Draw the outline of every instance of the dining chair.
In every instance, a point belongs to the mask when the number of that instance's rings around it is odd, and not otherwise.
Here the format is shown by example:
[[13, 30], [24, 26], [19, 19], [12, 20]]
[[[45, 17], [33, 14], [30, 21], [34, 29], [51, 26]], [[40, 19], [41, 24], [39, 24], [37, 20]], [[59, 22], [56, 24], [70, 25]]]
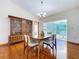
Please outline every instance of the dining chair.
[[56, 44], [56, 34], [54, 34], [49, 37], [45, 38], [44, 43], [45, 45], [50, 47], [52, 50], [54, 54], [54, 48], [56, 53], [57, 49]]
[[[39, 42], [41, 41], [38, 39], [30, 38], [30, 36], [28, 35], [24, 35], [25, 39], [24, 50], [24, 54], [25, 52], [26, 47], [28, 52], [26, 53], [29, 53], [29, 51], [34, 51], [34, 48], [37, 48], [38, 49], [37, 54], [38, 52], [38, 59], [39, 59], [40, 55], [39, 57], [40, 53], [43, 43], [43, 41]], [[30, 50], [30, 48], [31, 48], [31, 49]], [[27, 54], [27, 56], [28, 56], [28, 55]], [[27, 59], [28, 59], [28, 58], [27, 57]]]
[[28, 35], [24, 35], [25, 39], [25, 42], [24, 46], [25, 44], [24, 50], [24, 52], [26, 47], [29, 48], [34, 48], [38, 46], [38, 41], [34, 39], [30, 38], [30, 36]]
[[[24, 35], [24, 40], [25, 38], [24, 45], [24, 53], [25, 55], [25, 51], [27, 47], [27, 59], [28, 59], [29, 53], [30, 50], [31, 52], [35, 50], [33, 49], [38, 46], [38, 42], [37, 42], [34, 40], [28, 35]], [[34, 53], [33, 55], [35, 55]]]

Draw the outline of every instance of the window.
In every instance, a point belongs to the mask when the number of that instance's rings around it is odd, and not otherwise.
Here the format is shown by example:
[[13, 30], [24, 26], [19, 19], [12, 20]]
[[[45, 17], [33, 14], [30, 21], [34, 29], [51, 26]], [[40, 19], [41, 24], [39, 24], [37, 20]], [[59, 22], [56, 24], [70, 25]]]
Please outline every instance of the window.
[[61, 21], [49, 22], [43, 23], [43, 30], [45, 34], [45, 35], [49, 35], [55, 33], [57, 35], [57, 39], [65, 39], [66, 41], [67, 37], [67, 20], [59, 20]]

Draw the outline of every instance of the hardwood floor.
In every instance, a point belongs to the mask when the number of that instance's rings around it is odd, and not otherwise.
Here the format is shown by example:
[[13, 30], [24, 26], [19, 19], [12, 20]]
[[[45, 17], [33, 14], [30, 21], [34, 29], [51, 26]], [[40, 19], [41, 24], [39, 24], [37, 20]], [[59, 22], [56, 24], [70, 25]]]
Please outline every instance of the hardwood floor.
[[[26, 58], [31, 59], [38, 59], [38, 56], [37, 50], [38, 49], [34, 50], [27, 51], [27, 48], [24, 55], [24, 51], [23, 47], [24, 49], [23, 44], [25, 43], [18, 43], [20, 44], [11, 45], [10, 47], [6, 46], [0, 46], [0, 59], [28, 59]], [[67, 59], [79, 59], [79, 45], [76, 45], [68, 43], [67, 46], [67, 52], [68, 56]], [[49, 49], [48, 48], [44, 48], [42, 52], [40, 52], [40, 58], [39, 59], [54, 59], [56, 58], [52, 55], [54, 54], [51, 54]], [[28, 54], [28, 58], [27, 56]], [[58, 54], [57, 56], [59, 56]], [[62, 59], [61, 57], [60, 59]], [[60, 52], [60, 54], [61, 54], [61, 53]]]
[[79, 59], [79, 45], [68, 43], [68, 59]]
[[[26, 58], [31, 59], [38, 59], [38, 56], [37, 49], [33, 50], [27, 51], [27, 48], [24, 55], [24, 49], [23, 44], [25, 43], [19, 43], [21, 44], [11, 45], [9, 48], [8, 46], [4, 46], [0, 47], [0, 59], [28, 59]], [[52, 55], [54, 54], [51, 54], [49, 49], [45, 48], [41, 53], [40, 51], [40, 55], [39, 59], [54, 59], [56, 58]], [[27, 56], [28, 54], [28, 58]], [[27, 52], [28, 52], [28, 53], [27, 54]]]

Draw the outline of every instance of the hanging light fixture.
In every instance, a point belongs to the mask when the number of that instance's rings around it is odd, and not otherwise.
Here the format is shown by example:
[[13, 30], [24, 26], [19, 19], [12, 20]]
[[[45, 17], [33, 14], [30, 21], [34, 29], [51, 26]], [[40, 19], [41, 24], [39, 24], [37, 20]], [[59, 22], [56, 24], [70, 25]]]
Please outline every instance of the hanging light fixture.
[[41, 9], [39, 14], [38, 12], [38, 16], [41, 17], [45, 17], [46, 16], [46, 12], [44, 10], [44, 0], [41, 0]]

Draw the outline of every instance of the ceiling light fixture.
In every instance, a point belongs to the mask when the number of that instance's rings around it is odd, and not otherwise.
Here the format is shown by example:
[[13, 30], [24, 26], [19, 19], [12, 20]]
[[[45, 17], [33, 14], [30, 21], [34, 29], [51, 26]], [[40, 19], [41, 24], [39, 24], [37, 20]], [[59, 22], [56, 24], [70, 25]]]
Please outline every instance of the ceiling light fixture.
[[38, 12], [38, 16], [41, 17], [45, 17], [46, 16], [46, 12], [44, 10], [44, 2], [45, 1], [41, 0], [41, 9], [39, 14]]

